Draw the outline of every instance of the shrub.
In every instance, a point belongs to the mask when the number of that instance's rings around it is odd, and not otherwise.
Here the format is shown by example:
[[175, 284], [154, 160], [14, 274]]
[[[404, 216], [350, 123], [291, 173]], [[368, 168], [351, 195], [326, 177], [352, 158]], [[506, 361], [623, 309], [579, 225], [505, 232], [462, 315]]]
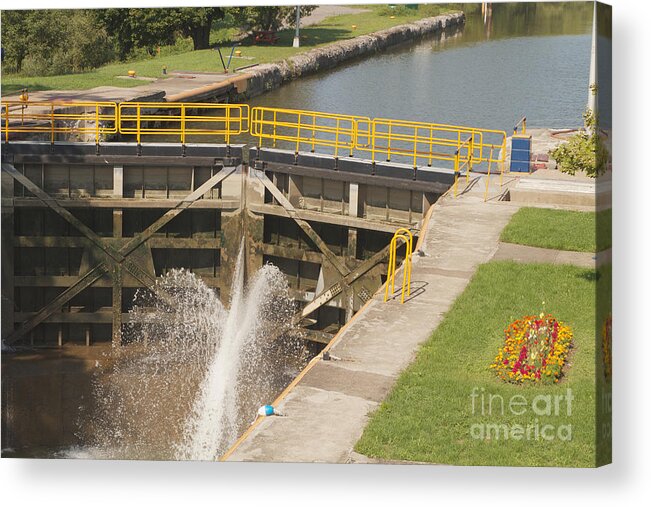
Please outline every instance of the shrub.
[[595, 177], [601, 174], [605, 171], [608, 162], [609, 154], [604, 144], [599, 135], [598, 121], [595, 115], [589, 109], [583, 114], [584, 120], [585, 128], [570, 138], [568, 142], [561, 145], [549, 151], [550, 156], [556, 160], [559, 168], [562, 172], [574, 175], [578, 171], [583, 171], [590, 177]]
[[408, 8], [403, 4], [397, 4], [392, 6], [390, 5], [385, 5], [379, 8], [377, 12], [380, 15], [385, 16], [389, 16], [393, 15], [397, 17], [406, 16], [413, 14], [413, 10]]
[[505, 331], [505, 341], [490, 367], [500, 379], [512, 383], [541, 382], [546, 384], [558, 382], [562, 372], [571, 344], [573, 335], [570, 328], [550, 315], [541, 314], [539, 317], [527, 316], [512, 322]]

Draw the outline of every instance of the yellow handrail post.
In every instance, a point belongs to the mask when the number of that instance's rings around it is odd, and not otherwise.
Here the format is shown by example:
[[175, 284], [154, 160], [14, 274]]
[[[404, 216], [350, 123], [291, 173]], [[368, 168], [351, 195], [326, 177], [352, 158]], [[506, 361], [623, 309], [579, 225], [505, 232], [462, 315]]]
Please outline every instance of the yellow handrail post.
[[52, 102], [51, 107], [51, 144], [54, 144], [55, 138], [55, 126], [54, 109], [54, 105]]
[[340, 131], [340, 122], [341, 118], [336, 118], [335, 135], [335, 145], [334, 158], [338, 158], [339, 141]]
[[7, 103], [5, 106], [5, 143], [9, 143], [9, 106]]
[[229, 144], [230, 146], [230, 109], [228, 106], [226, 109], [225, 135], [225, 141], [228, 147]]
[[301, 112], [298, 112], [297, 130], [296, 141], [296, 147], [295, 152], [297, 155], [300, 149], [300, 141], [301, 121]]
[[371, 146], [372, 162], [375, 167], [376, 145], [376, 127], [375, 120], [373, 120], [370, 125], [371, 129]]
[[274, 148], [276, 147], [277, 131], [277, 111], [273, 111], [273, 140], [272, 147]]
[[455, 155], [454, 166], [454, 181], [453, 185], [454, 189], [454, 196], [456, 199], [457, 195], [458, 181], [460, 157], [459, 149], [458, 149]]
[[466, 168], [466, 186], [468, 185], [469, 181], [469, 175], [472, 165], [472, 161], [474, 146], [474, 136], [472, 133], [469, 139], [468, 154], [468, 158]]
[[100, 119], [99, 110], [99, 106], [98, 102], [95, 106], [95, 127], [96, 125], [95, 132], [95, 139], [96, 145], [99, 145], [99, 125]]
[[140, 119], [141, 115], [140, 104], [136, 104], [136, 138], [138, 146], [141, 144], [141, 130]]
[[433, 148], [433, 128], [434, 127], [430, 126], [429, 133], [429, 148], [428, 163], [428, 167], [432, 167], [432, 158], [433, 152], [432, 154]]
[[490, 174], [492, 161], [493, 149], [492, 145], [490, 149], [489, 156], [487, 174], [485, 190], [484, 195], [484, 202], [486, 202], [488, 193], [490, 178]]
[[500, 152], [500, 187], [502, 187], [503, 183], [503, 176], [505, 164], [506, 152], [506, 139], [504, 139], [503, 142]]
[[183, 102], [181, 105], [181, 120], [180, 131], [181, 142], [182, 146], [185, 146], [186, 134], [185, 130], [186, 128], [186, 114], [185, 105]]
[[312, 141], [311, 152], [314, 153], [315, 151], [316, 131], [315, 133], [316, 121], [316, 114], [312, 114]]
[[[415, 172], [417, 168], [417, 158], [418, 136], [418, 126], [415, 126], [414, 130], [413, 149], [413, 165]], [[415, 175], [414, 178], [415, 180]]]

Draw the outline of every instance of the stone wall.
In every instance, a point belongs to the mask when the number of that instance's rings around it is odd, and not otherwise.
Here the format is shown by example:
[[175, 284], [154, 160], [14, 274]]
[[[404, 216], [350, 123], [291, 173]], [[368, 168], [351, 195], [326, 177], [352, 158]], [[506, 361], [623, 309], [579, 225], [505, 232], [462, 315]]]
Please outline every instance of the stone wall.
[[338, 42], [314, 49], [279, 62], [259, 65], [249, 71], [250, 75], [247, 85], [246, 96], [249, 98], [277, 88], [287, 81], [309, 74], [332, 68], [346, 61], [366, 55], [372, 54], [398, 44], [420, 39], [424, 37], [464, 23], [465, 15], [460, 12], [420, 20], [407, 24], [400, 25], [384, 30]]

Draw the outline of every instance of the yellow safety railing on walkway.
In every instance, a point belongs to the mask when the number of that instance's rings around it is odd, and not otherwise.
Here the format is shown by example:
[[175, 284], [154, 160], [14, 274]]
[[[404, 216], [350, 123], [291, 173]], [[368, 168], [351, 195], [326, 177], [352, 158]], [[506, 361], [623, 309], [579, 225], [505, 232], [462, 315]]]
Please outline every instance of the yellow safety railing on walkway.
[[413, 247], [413, 235], [407, 228], [400, 228], [395, 233], [391, 241], [390, 248], [390, 253], [387, 276], [384, 301], [388, 301], [390, 293], [393, 296], [395, 289], [395, 278], [397, 258], [398, 240], [402, 240], [406, 246], [405, 259], [403, 265], [403, 278], [401, 290], [401, 304], [404, 304], [405, 293], [408, 297], [410, 294], [411, 272], [411, 258]]
[[482, 164], [504, 163], [506, 154], [506, 131], [440, 124], [381, 118], [375, 118], [370, 123], [368, 131], [359, 126], [355, 149], [369, 153], [374, 162], [382, 155], [387, 161], [395, 161], [409, 163], [415, 168], [426, 165], [431, 167], [434, 161], [454, 162], [458, 151], [467, 138], [471, 136], [470, 170]]
[[356, 140], [358, 136], [357, 129], [361, 126], [368, 131], [369, 118], [357, 116], [278, 108], [254, 107], [251, 111], [251, 136], [258, 138], [258, 146], [263, 147], [263, 140], [270, 140], [272, 147], [277, 147], [280, 142], [292, 147], [296, 153], [306, 148], [315, 153], [317, 147], [327, 148], [328, 153], [336, 157], [353, 155]]
[[184, 145], [190, 136], [211, 136], [223, 139], [226, 144], [230, 144], [232, 137], [248, 132], [249, 122], [249, 106], [245, 104], [228, 104], [216, 103], [124, 102], [119, 105], [119, 133], [127, 135], [134, 135], [139, 145], [144, 136], [172, 136]]
[[[356, 155], [376, 161], [381, 158], [393, 163], [409, 163], [416, 169], [420, 166], [432, 166], [435, 161], [443, 161], [455, 171], [455, 196], [457, 192], [457, 178], [464, 169], [468, 183], [470, 171], [486, 172], [488, 186], [491, 173], [496, 166], [500, 172], [500, 186], [506, 163], [506, 132], [498, 130], [382, 118], [371, 119], [367, 117], [311, 111], [264, 107], [249, 108], [247, 104], [144, 102], [111, 103], [70, 102], [32, 102], [24, 100], [2, 101], [2, 129], [7, 143], [11, 133], [49, 133], [53, 143], [57, 133], [92, 134], [98, 144], [104, 135], [117, 133], [133, 136], [139, 145], [145, 137], [156, 136], [157, 140], [179, 142], [185, 145], [193, 136], [213, 137], [230, 144], [234, 137], [250, 132], [261, 148], [265, 142], [284, 149], [291, 148], [297, 153], [302, 150], [323, 151], [335, 157]], [[516, 124], [526, 129], [526, 117]]]
[[118, 109], [116, 103], [108, 102], [28, 101], [24, 100], [7, 101], [3, 100], [1, 105], [2, 130], [6, 142], [10, 141], [10, 133], [24, 133], [48, 135], [50, 141], [54, 142], [57, 134], [83, 134], [93, 136], [97, 144], [103, 135], [116, 134], [118, 126]]
[[482, 134], [465, 128], [452, 126], [382, 118], [376, 118], [371, 121], [369, 132], [360, 130], [356, 143], [356, 149], [371, 154], [371, 160], [375, 162], [381, 155], [387, 162], [400, 156], [399, 161], [410, 162], [415, 169], [420, 165], [432, 166], [434, 160], [454, 161], [455, 153], [465, 138], [471, 135], [475, 138], [475, 145], [481, 146]]

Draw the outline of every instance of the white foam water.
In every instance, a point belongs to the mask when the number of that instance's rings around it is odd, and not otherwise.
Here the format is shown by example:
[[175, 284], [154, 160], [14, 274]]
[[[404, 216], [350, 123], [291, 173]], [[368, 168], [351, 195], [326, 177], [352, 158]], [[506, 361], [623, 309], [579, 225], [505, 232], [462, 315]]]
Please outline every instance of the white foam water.
[[[239, 387], [243, 384], [241, 376], [253, 373], [250, 368], [262, 349], [259, 342], [268, 335], [287, 325], [292, 315], [287, 311], [289, 300], [286, 281], [278, 269], [268, 264], [257, 272], [246, 289], [244, 285], [244, 244], [241, 246], [231, 289], [231, 302], [215, 352], [184, 430], [184, 440], [178, 454], [180, 459], [202, 460], [213, 459], [238, 437], [241, 418], [238, 408], [239, 398]], [[265, 372], [259, 372], [257, 382], [265, 384]], [[273, 377], [274, 372], [266, 372]]]
[[287, 372], [296, 370], [297, 362], [305, 361], [303, 344], [296, 337], [288, 338], [294, 307], [284, 275], [272, 264], [263, 265], [245, 285], [245, 249], [242, 241], [232, 282], [228, 309], [220, 302], [218, 296], [195, 275], [185, 270], [172, 270], [158, 280], [155, 290], [139, 292], [131, 313], [129, 339], [135, 343], [125, 346], [110, 371], [98, 371], [94, 394], [99, 408], [92, 417], [92, 445], [103, 457], [149, 459], [214, 460], [226, 450], [255, 416], [258, 406], [269, 402], [288, 381]]

